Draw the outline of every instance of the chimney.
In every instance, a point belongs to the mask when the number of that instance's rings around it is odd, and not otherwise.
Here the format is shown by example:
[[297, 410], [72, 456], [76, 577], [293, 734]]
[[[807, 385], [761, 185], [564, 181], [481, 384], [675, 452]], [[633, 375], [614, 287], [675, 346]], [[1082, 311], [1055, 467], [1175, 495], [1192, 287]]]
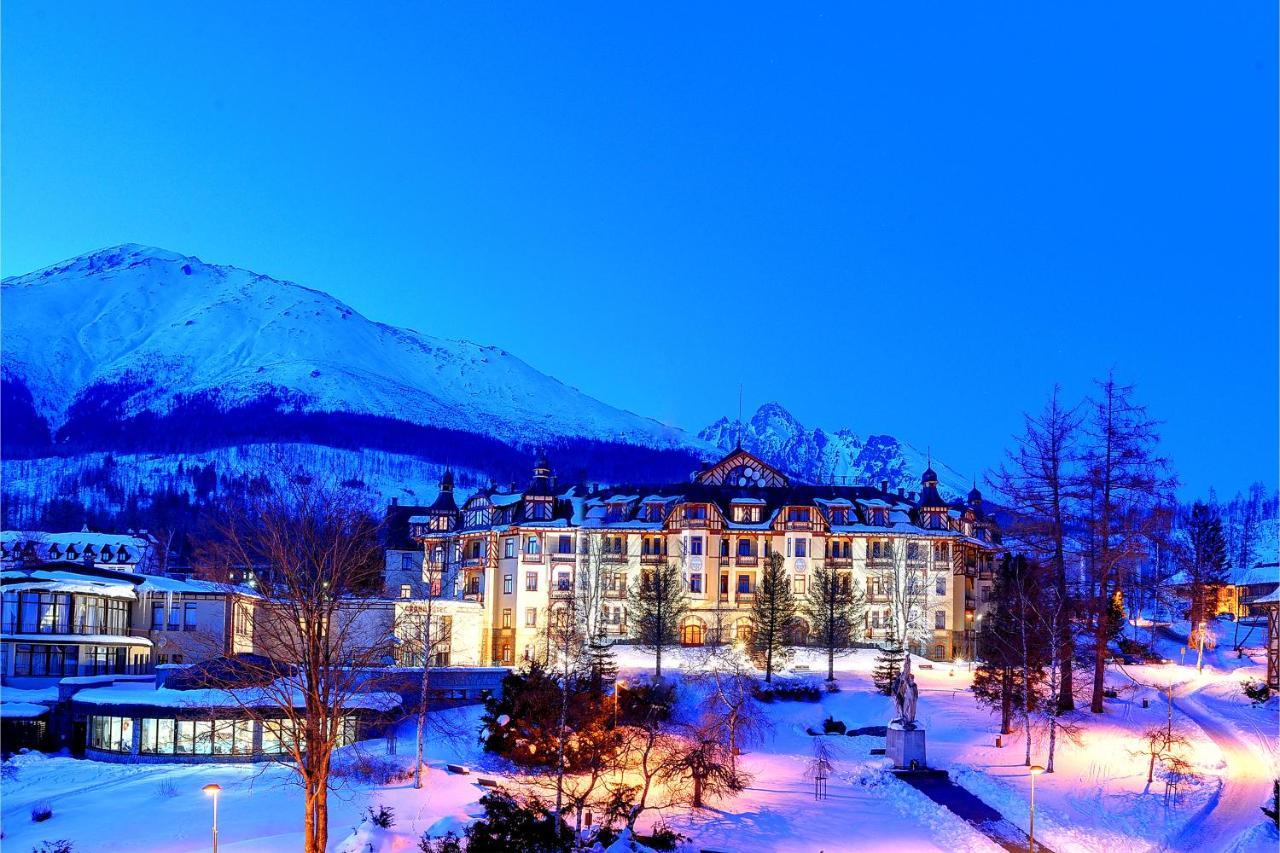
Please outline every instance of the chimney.
[[915, 502], [917, 499], [917, 492], [913, 491], [908, 492], [908, 497], [910, 501]]
[[880, 482], [880, 491], [884, 492], [888, 492], [888, 486], [889, 484], [887, 479], [882, 479]]
[[897, 487], [897, 493], [899, 497], [905, 497], [905, 487]]
[[397, 497], [392, 496], [390, 500], [390, 506], [394, 506], [393, 507], [398, 505], [398, 497]]

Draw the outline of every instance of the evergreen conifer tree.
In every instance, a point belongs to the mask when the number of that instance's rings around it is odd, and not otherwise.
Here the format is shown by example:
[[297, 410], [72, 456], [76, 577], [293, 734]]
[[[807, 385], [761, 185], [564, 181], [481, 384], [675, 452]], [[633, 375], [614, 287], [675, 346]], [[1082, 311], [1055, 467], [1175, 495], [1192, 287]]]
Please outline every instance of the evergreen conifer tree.
[[882, 649], [877, 656], [876, 663], [872, 673], [873, 681], [879, 692], [889, 695], [893, 681], [901, 671], [905, 656], [905, 652], [896, 637], [894, 629], [891, 624]]
[[768, 561], [762, 570], [749, 619], [752, 631], [750, 649], [758, 665], [763, 665], [765, 672], [765, 681], [770, 683], [774, 669], [785, 663], [792, 652], [788, 642], [796, 620], [796, 604], [790, 579], [785, 570], [783, 556], [775, 552], [769, 556]]

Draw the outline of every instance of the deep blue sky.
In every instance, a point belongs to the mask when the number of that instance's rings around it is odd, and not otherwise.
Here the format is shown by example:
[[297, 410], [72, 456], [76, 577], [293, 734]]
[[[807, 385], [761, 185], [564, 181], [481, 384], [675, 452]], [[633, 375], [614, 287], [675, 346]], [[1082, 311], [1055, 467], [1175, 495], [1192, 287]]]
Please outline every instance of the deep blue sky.
[[1187, 495], [1277, 481], [1276, 19], [1273, 3], [956, 4], [770, 8], [519, 4], [64, 4], [11, 0], [3, 4], [3, 274], [21, 273], [110, 243], [141, 242], [290, 279], [331, 292], [374, 319], [501, 346], [598, 398], [694, 429], [735, 409], [739, 382], [749, 407], [777, 398], [807, 424], [898, 434], [966, 471], [997, 461], [1024, 408], [1037, 408], [1055, 380], [1074, 396], [1113, 366], [1159, 417]]

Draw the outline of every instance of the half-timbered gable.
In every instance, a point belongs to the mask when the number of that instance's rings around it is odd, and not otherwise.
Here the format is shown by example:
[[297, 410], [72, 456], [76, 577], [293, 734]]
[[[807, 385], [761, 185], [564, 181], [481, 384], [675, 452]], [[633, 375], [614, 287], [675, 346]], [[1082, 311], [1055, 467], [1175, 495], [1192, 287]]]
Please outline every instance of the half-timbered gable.
[[730, 486], [744, 488], [783, 487], [790, 485], [790, 479], [782, 472], [742, 449], [736, 449], [710, 467], [696, 474], [693, 482], [709, 485]]

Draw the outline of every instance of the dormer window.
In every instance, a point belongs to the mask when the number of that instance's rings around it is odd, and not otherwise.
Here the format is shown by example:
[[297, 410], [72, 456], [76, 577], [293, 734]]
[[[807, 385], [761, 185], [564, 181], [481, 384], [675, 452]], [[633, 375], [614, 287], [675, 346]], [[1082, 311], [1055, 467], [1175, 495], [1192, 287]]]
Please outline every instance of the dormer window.
[[792, 522], [806, 522], [810, 521], [810, 509], [806, 507], [792, 507], [788, 509], [787, 521]]
[[685, 506], [685, 518], [689, 520], [704, 520], [708, 517], [706, 505], [700, 504], [693, 504]]
[[621, 502], [607, 504], [606, 513], [606, 522], [618, 522], [625, 519], [626, 504]]
[[840, 508], [832, 508], [830, 511], [830, 523], [834, 525], [842, 525], [847, 523], [847, 510]]
[[529, 519], [534, 520], [551, 520], [552, 516], [552, 506], [550, 500], [539, 499], [530, 501], [527, 509]]
[[744, 523], [758, 523], [760, 519], [760, 508], [757, 506], [735, 506], [733, 510], [735, 522]]
[[660, 522], [664, 520], [665, 508], [664, 504], [655, 502], [646, 505], [646, 519], [651, 522]]

